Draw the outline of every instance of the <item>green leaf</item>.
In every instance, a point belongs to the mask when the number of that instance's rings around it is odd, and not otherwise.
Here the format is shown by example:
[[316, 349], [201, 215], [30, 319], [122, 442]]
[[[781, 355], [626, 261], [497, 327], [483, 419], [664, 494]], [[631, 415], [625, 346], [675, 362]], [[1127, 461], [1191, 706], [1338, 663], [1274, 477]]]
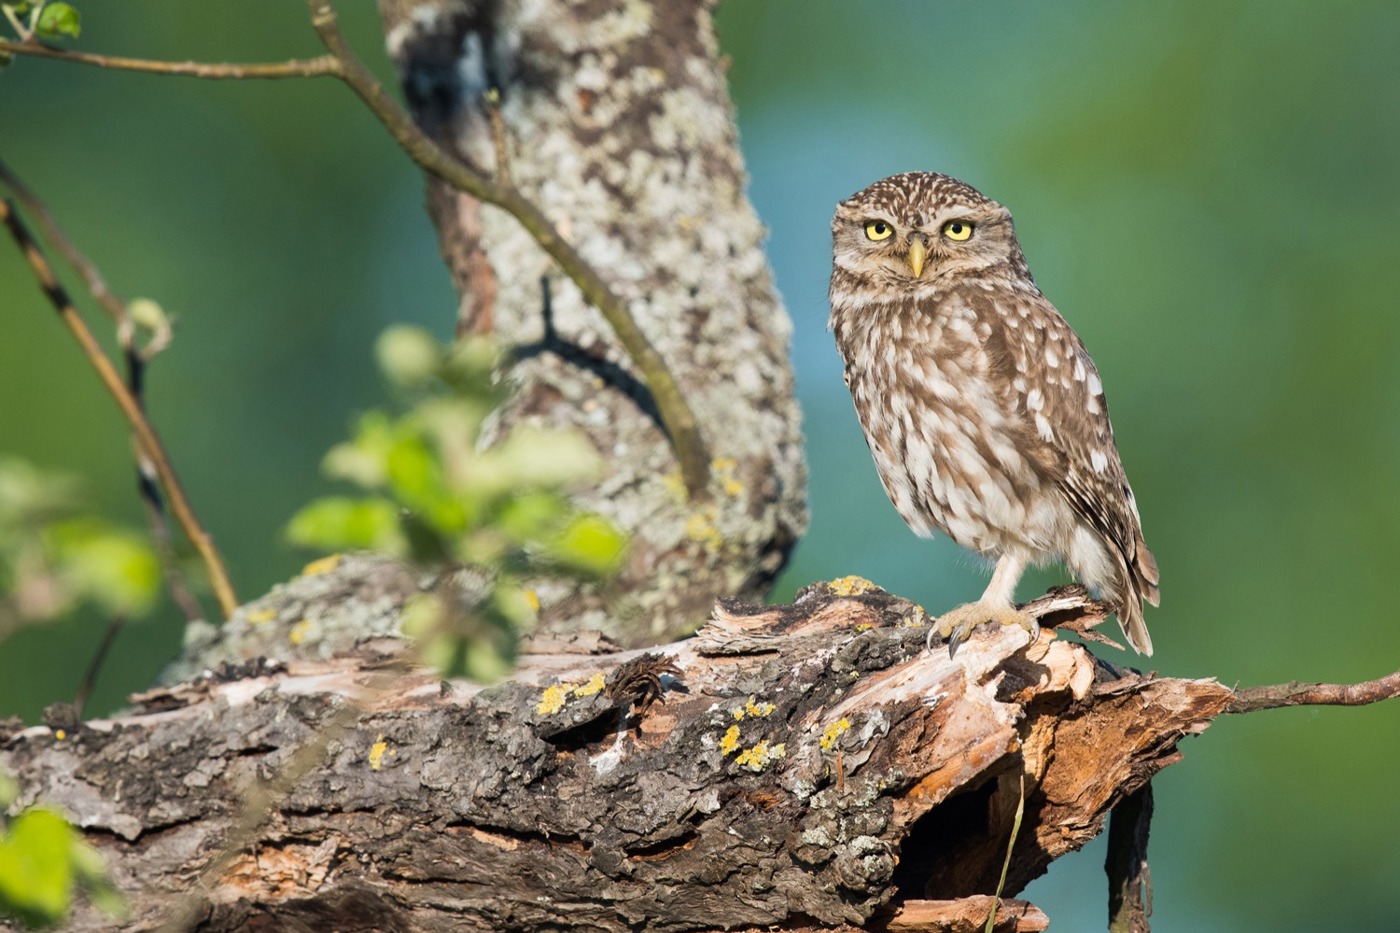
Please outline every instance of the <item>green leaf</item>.
[[[537, 613], [534, 605], [522, 587], [509, 583], [499, 583], [487, 605], [488, 609], [487, 618], [497, 628], [513, 634], [517, 630], [527, 627], [535, 621]], [[511, 646], [513, 659], [513, 643]]]
[[468, 640], [463, 642], [460, 673], [470, 679], [480, 683], [495, 683], [509, 674], [513, 668], [514, 652], [501, 651], [501, 647], [495, 640]]
[[141, 615], [149, 611], [159, 591], [162, 573], [156, 556], [144, 539], [136, 534], [114, 529], [98, 521], [78, 519], [54, 524], [49, 532], [58, 574], [77, 596], [91, 600], [111, 612]]
[[32, 463], [18, 458], [0, 456], [0, 525], [44, 522], [55, 515], [71, 511], [78, 503], [78, 482], [72, 475], [58, 471], [41, 470]]
[[627, 542], [627, 537], [606, 519], [592, 514], [581, 514], [572, 519], [565, 529], [545, 546], [545, 552], [550, 559], [569, 568], [582, 573], [600, 576], [615, 572]]
[[423, 328], [398, 324], [386, 329], [376, 342], [375, 351], [380, 368], [391, 383], [402, 388], [415, 388], [431, 383], [443, 363], [444, 353], [442, 346]]
[[42, 10], [35, 28], [37, 34], [43, 38], [53, 39], [65, 37], [76, 38], [80, 35], [80, 15], [74, 7], [64, 2], [49, 2]]
[[590, 442], [580, 432], [550, 431], [527, 426], [517, 426], [499, 444], [479, 454], [469, 490], [476, 495], [497, 495], [524, 489], [554, 489], [576, 484], [597, 475], [602, 467], [602, 460]]
[[8, 833], [0, 839], [0, 906], [7, 907], [29, 922], [54, 923], [66, 916], [70, 903], [74, 877], [72, 853], [77, 836], [64, 818], [48, 809], [36, 808], [25, 811], [11, 822]]
[[400, 438], [389, 454], [387, 462], [390, 490], [399, 501], [419, 514], [424, 521], [437, 531], [448, 536], [463, 532], [467, 523], [467, 514], [464, 506], [446, 486], [442, 461], [421, 436], [407, 435]]
[[125, 920], [129, 915], [129, 907], [125, 899], [112, 883], [100, 853], [80, 839], [75, 839], [72, 851], [72, 862], [75, 875], [90, 902], [101, 911], [118, 920]]
[[384, 412], [372, 411], [361, 417], [356, 425], [353, 440], [333, 446], [323, 461], [322, 468], [328, 476], [349, 481], [368, 489], [382, 488], [388, 481], [387, 462], [397, 436], [396, 427]]
[[408, 549], [400, 524], [398, 506], [385, 498], [365, 498], [327, 497], [314, 501], [296, 513], [287, 526], [286, 536], [294, 544], [319, 550], [334, 551], [358, 549], [373, 549], [399, 556], [406, 554]]
[[493, 523], [501, 532], [519, 546], [544, 541], [556, 535], [566, 522], [573, 510], [569, 501], [556, 493], [544, 491], [527, 491], [511, 496], [501, 502], [495, 514]]
[[151, 299], [145, 298], [135, 298], [128, 302], [127, 309], [132, 322], [146, 330], [159, 332], [169, 330], [171, 325], [168, 317], [159, 303]]
[[444, 362], [440, 375], [457, 391], [460, 397], [477, 399], [486, 402], [489, 407], [494, 407], [500, 394], [500, 388], [496, 385], [493, 374], [500, 355], [492, 339], [482, 336], [473, 336], [458, 341], [452, 348]]

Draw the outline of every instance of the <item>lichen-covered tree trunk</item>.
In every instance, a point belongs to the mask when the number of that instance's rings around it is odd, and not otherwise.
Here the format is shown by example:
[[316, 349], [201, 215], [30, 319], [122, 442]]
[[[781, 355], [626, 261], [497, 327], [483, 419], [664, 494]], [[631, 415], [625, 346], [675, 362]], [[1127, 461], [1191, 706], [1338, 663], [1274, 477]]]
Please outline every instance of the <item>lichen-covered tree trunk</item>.
[[[394, 670], [366, 645], [353, 658], [246, 665], [139, 697], [135, 713], [75, 727], [64, 736], [42, 726], [0, 737], [0, 767], [18, 776], [25, 805], [39, 798], [62, 807], [103, 853], [134, 914], [124, 929], [149, 929], [177, 914], [204, 932], [261, 929], [499, 930], [690, 931], [773, 926], [799, 931], [848, 924], [888, 930], [981, 930], [1023, 794], [1026, 810], [1006, 878], [1009, 895], [1098, 833], [1110, 809], [1178, 757], [1176, 742], [1205, 728], [1233, 694], [1215, 681], [1162, 679], [1117, 670], [1047, 631], [1032, 643], [1020, 628], [983, 628], [951, 659], [945, 648], [925, 651], [926, 619], [917, 607], [864, 584], [809, 587], [793, 606], [762, 608], [723, 603], [697, 637], [655, 651], [527, 656], [516, 680], [490, 689], [442, 684], [431, 671]], [[1008, 906], [1001, 929], [1044, 929], [1044, 916], [1024, 904]], [[110, 929], [113, 921], [84, 907], [70, 929]], [[1052, 598], [1027, 607], [1048, 624], [1066, 613]]]
[[514, 353], [509, 377], [519, 391], [500, 417], [584, 430], [610, 466], [606, 475], [580, 498], [582, 505], [606, 514], [633, 536], [627, 566], [606, 589], [583, 590], [562, 581], [541, 582], [541, 626], [554, 632], [598, 630], [624, 644], [656, 643], [694, 629], [718, 596], [762, 597], [805, 525], [805, 468], [788, 354], [790, 326], [761, 249], [763, 229], [745, 195], [745, 175], [712, 22], [713, 0], [530, 0], [380, 0], [387, 40], [415, 117], [427, 131], [484, 173], [505, 173], [628, 304], [642, 331], [661, 354], [696, 414], [713, 460], [710, 501], [686, 501], [678, 467], [643, 382], [600, 316], [511, 217], [429, 178], [427, 201], [461, 300], [458, 330], [492, 332]]

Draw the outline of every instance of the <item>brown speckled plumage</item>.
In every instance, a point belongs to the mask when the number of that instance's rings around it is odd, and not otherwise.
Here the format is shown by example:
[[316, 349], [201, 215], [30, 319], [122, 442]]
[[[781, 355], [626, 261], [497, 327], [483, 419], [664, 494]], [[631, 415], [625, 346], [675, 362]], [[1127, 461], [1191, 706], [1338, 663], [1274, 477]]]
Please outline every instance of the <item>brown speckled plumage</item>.
[[1099, 377], [1081, 341], [1033, 282], [1006, 209], [960, 181], [935, 173], [913, 172], [886, 178], [839, 204], [833, 222], [834, 259], [830, 323], [845, 364], [845, 378], [884, 486], [900, 515], [920, 536], [941, 530], [962, 546], [999, 562], [983, 603], [1008, 605], [1025, 565], [1060, 559], [1079, 579], [1115, 607], [1130, 644], [1145, 655], [1153, 650], [1143, 618], [1143, 601], [1158, 604], [1158, 571], [1142, 535], [1137, 507], [1117, 452]]

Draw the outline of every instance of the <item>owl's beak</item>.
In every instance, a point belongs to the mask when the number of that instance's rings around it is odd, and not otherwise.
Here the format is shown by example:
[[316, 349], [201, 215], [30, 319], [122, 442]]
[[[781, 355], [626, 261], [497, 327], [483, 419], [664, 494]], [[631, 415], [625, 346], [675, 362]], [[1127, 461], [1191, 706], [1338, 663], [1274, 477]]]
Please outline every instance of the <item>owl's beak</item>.
[[923, 268], [927, 257], [927, 250], [924, 238], [921, 234], [915, 234], [911, 239], [908, 255], [908, 262], [915, 278], [920, 277]]

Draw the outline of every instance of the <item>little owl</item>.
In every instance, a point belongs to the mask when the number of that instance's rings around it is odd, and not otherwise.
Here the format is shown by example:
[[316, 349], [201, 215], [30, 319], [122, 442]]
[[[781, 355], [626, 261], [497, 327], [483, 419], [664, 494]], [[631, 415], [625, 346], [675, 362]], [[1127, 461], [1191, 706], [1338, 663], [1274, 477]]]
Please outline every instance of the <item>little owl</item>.
[[1129, 643], [1148, 656], [1153, 648], [1143, 617], [1143, 601], [1159, 604], [1159, 570], [1144, 541], [1138, 509], [1118, 455], [1099, 376], [1080, 339], [1033, 282], [1006, 208], [965, 184], [945, 175], [914, 171], [881, 180], [839, 204], [833, 220], [834, 264], [830, 287], [831, 327], [845, 365], [845, 377], [883, 486], [900, 515], [920, 537], [939, 529], [961, 546], [997, 562], [981, 600], [955, 609], [938, 619], [934, 629], [955, 647], [979, 624], [990, 621], [1036, 628], [1016, 607], [1013, 593], [1026, 565], [1059, 558], [1091, 591], [1114, 607]]

